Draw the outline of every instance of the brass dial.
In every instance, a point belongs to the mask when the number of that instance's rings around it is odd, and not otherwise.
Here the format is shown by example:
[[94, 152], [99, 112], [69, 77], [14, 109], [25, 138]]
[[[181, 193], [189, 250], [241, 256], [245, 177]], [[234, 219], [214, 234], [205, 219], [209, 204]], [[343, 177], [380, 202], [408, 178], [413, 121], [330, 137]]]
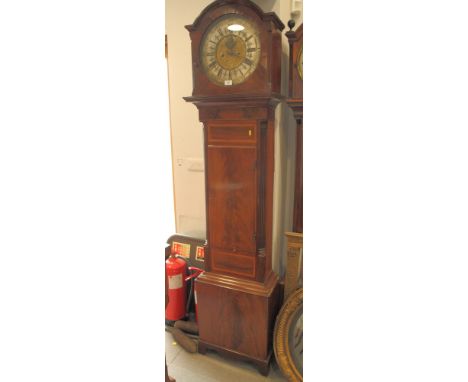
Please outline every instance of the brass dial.
[[297, 67], [299, 75], [302, 81], [303, 79], [303, 48], [301, 44], [301, 46], [298, 54], [297, 61]]
[[258, 65], [261, 51], [260, 42], [257, 29], [254, 24], [244, 17], [237, 15], [228, 15], [219, 19], [212, 24], [202, 38], [200, 55], [203, 69], [210, 80], [217, 85], [226, 86], [236, 85], [242, 83], [254, 72]]

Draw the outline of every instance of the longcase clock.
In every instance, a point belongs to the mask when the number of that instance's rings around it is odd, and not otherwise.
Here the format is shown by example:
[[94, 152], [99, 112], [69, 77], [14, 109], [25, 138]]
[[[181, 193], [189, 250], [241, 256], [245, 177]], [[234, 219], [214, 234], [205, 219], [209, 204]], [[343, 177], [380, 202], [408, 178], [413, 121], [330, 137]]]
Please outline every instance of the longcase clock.
[[288, 38], [290, 48], [289, 77], [289, 97], [286, 101], [293, 111], [297, 123], [296, 142], [296, 160], [294, 201], [293, 218], [293, 231], [303, 233], [303, 23], [294, 32], [293, 29], [295, 24], [292, 19], [288, 23], [290, 30], [285, 34]]
[[205, 257], [206, 272], [197, 279], [196, 295], [198, 307], [199, 335], [199, 351], [203, 353], [210, 349], [238, 358], [253, 361], [263, 374], [267, 374], [272, 350], [272, 332], [279, 305], [279, 290], [278, 277], [272, 269], [272, 237], [275, 107], [280, 100], [281, 68], [281, 32], [285, 26], [274, 13], [265, 13], [255, 4], [248, 0], [218, 0], [206, 7], [192, 24], [186, 27], [190, 33], [192, 48], [193, 95], [184, 99], [195, 104], [199, 111], [199, 119], [203, 124], [204, 134], [207, 242]]

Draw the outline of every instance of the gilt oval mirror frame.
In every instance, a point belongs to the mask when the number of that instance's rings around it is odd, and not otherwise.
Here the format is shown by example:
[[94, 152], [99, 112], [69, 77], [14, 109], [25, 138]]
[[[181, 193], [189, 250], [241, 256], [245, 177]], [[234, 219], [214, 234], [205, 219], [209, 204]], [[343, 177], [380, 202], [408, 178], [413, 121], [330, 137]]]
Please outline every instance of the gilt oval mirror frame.
[[292, 382], [303, 381], [303, 342], [302, 338], [303, 332], [303, 290], [301, 287], [290, 295], [282, 307], [279, 313], [275, 324], [274, 335], [274, 350], [276, 359], [282, 372], [287, 379]]

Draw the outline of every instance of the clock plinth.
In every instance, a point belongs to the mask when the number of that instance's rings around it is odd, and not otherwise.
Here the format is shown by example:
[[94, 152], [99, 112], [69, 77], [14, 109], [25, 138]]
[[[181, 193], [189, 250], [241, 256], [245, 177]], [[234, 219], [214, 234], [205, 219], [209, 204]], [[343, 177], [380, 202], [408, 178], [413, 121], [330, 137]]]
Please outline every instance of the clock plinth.
[[281, 30], [285, 27], [274, 13], [265, 13], [250, 0], [219, 0], [207, 6], [193, 24], [186, 27], [190, 33], [192, 45], [193, 94], [183, 99], [196, 105], [204, 130], [205, 176], [207, 231], [207, 246], [205, 252], [205, 273], [196, 280], [196, 292], [200, 341], [199, 351], [215, 350], [226, 355], [250, 361], [257, 365], [261, 373], [266, 374], [271, 356], [274, 321], [279, 308], [279, 291], [278, 276], [272, 271], [272, 239], [275, 107], [280, 100], [281, 70]]
[[270, 360], [272, 353], [272, 336], [276, 314], [279, 308], [279, 290], [278, 277], [272, 271], [263, 283], [255, 282], [208, 272], [197, 279], [197, 299], [200, 341], [199, 350], [202, 354], [208, 349], [214, 350], [225, 355], [254, 363], [263, 375], [268, 374]]

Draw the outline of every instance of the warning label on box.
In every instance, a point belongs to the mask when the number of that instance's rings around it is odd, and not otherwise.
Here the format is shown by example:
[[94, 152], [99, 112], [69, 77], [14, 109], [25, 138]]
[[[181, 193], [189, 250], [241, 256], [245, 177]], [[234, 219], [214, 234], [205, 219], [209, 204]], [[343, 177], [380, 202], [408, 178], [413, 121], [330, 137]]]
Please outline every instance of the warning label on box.
[[174, 252], [179, 255], [185, 258], [190, 258], [190, 244], [188, 244], [177, 242], [174, 241], [172, 244], [172, 252]]
[[204, 261], [204, 247], [197, 246], [196, 251], [196, 260], [200, 261]]

